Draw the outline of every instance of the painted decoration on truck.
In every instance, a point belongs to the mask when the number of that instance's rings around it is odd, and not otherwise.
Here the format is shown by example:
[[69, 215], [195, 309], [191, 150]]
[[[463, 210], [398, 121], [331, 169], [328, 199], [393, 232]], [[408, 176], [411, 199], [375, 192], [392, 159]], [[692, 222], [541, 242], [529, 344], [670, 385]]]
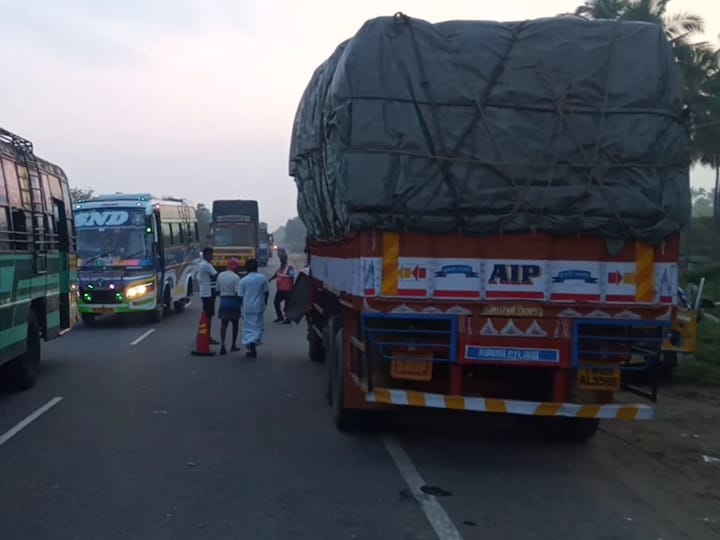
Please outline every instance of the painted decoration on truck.
[[544, 261], [530, 260], [486, 260], [485, 265], [485, 270], [484, 274], [486, 294], [487, 299], [520, 300], [544, 300], [546, 296], [547, 271]]
[[635, 303], [636, 299], [635, 273], [636, 269], [635, 263], [620, 263], [610, 262], [605, 265], [603, 281], [605, 292], [605, 299], [607, 303]]
[[433, 297], [440, 299], [480, 299], [482, 292], [480, 279], [481, 263], [479, 259], [436, 259], [433, 274]]
[[602, 301], [601, 268], [599, 262], [576, 261], [553, 261], [549, 264], [551, 277], [550, 284], [550, 300], [558, 302], [584, 302], [594, 303]]
[[416, 258], [400, 257], [398, 264], [399, 268], [398, 277], [398, 290], [397, 295], [401, 297], [426, 298], [432, 296], [432, 286], [433, 260], [424, 258]]
[[355, 289], [360, 296], [372, 297], [379, 296], [382, 289], [382, 258], [376, 258], [362, 257], [360, 261], [359, 286]]
[[673, 305], [677, 303], [677, 299], [679, 284], [678, 265], [673, 263], [655, 263], [655, 270], [656, 301], [663, 304]]

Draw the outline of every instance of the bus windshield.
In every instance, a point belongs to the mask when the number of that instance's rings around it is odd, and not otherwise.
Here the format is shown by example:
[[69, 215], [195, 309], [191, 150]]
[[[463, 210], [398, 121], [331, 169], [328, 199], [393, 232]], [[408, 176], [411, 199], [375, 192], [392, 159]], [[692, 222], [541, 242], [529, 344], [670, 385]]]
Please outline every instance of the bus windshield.
[[112, 210], [108, 211], [96, 210], [76, 211], [75, 219], [77, 232], [78, 254], [81, 266], [96, 264], [125, 266], [130, 263], [137, 265], [151, 262], [153, 235], [146, 231], [145, 214], [141, 211]]
[[242, 224], [223, 224], [215, 226], [214, 235], [214, 243], [216, 247], [230, 247], [241, 246], [245, 247], [255, 245], [256, 240], [254, 237], [254, 228], [249, 224], [244, 223]]

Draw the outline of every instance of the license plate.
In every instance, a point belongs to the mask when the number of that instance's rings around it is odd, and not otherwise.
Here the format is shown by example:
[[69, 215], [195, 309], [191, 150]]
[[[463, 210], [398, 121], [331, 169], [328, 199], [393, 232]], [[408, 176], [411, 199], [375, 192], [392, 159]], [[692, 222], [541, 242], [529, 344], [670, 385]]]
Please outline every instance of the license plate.
[[[428, 352], [419, 353], [415, 352], [399, 352], [394, 355], [403, 359], [393, 359], [391, 366], [391, 377], [398, 379], [412, 380], [425, 382], [432, 380], [432, 372], [433, 362], [429, 360], [421, 360], [425, 358], [432, 358], [432, 353]], [[411, 360], [408, 358], [418, 358], [418, 360]]]
[[616, 366], [583, 366], [578, 369], [578, 374], [577, 383], [579, 389], [598, 391], [610, 391], [614, 392], [619, 390], [621, 381], [620, 368]]

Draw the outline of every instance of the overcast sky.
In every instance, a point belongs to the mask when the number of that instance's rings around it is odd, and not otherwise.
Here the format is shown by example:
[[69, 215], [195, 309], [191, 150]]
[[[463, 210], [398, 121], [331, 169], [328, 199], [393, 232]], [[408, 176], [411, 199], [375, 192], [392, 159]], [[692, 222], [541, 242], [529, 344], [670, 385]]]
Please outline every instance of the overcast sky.
[[[316, 66], [343, 40], [353, 35], [366, 19], [399, 11], [435, 22], [451, 19], [519, 20], [573, 11], [579, 0], [477, 0], [319, 1], [267, 0], [0, 0], [0, 64], [3, 74], [0, 86], [0, 125], [34, 141], [38, 155], [63, 166], [73, 185], [103, 192], [151, 191], [157, 195], [175, 195], [208, 204], [219, 198], [258, 198], [263, 218], [274, 229], [296, 214], [294, 182], [286, 175], [290, 129], [299, 98]], [[709, 39], [717, 41], [720, 21], [720, 3], [707, 0], [673, 0], [670, 11], [692, 11], [706, 18]], [[709, 170], [693, 174], [694, 183], [709, 186], [713, 180]]]

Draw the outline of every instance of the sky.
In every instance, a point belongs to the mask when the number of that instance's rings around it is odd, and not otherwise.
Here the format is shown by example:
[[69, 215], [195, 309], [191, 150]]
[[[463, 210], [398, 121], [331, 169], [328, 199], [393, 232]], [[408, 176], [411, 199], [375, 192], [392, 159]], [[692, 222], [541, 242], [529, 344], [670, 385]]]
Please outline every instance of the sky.
[[[0, 126], [33, 141], [37, 155], [62, 166], [74, 187], [94, 189], [97, 193], [142, 192], [181, 197], [210, 205], [213, 199], [234, 198], [258, 199], [262, 218], [273, 230], [297, 214], [295, 185], [287, 173], [290, 132], [298, 102], [315, 68], [329, 56], [340, 42], [352, 36], [367, 19], [400, 11], [433, 22], [454, 19], [521, 20], [572, 12], [580, 0], [427, 1], [423, 0], [365, 0], [357, 2], [273, 0], [0, 0], [0, 65], [4, 74], [0, 88]], [[720, 3], [704, 0], [672, 0], [669, 12], [694, 12], [706, 18], [707, 39], [716, 42], [720, 29]], [[695, 185], [709, 187], [713, 182], [713, 172], [695, 169], [691, 178]]]

